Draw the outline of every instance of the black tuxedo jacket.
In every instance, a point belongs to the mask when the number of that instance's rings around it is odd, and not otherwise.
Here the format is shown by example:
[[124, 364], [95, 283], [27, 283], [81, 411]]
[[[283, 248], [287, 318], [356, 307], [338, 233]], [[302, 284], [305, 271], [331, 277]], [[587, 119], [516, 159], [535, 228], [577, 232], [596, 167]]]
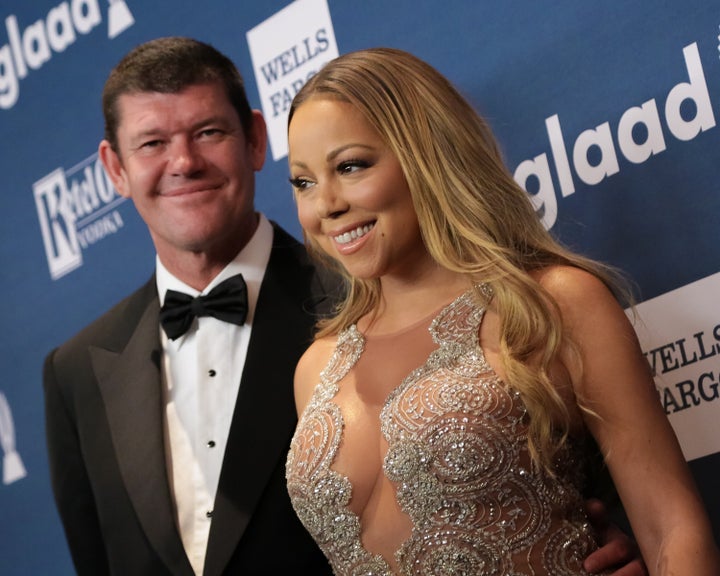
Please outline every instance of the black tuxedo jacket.
[[[44, 372], [47, 441], [53, 490], [75, 566], [80, 575], [160, 576], [165, 575], [193, 576], [176, 526], [164, 452], [162, 396], [160, 374], [159, 305], [154, 278], [46, 358]], [[219, 482], [203, 575], [330, 575], [328, 563], [293, 513], [285, 486], [284, 467], [289, 444], [296, 422], [292, 385], [295, 364], [312, 339], [313, 322], [329, 307], [328, 291], [334, 289], [332, 278], [321, 274], [312, 266], [302, 245], [276, 226], [270, 261], [260, 290], [248, 352]]]

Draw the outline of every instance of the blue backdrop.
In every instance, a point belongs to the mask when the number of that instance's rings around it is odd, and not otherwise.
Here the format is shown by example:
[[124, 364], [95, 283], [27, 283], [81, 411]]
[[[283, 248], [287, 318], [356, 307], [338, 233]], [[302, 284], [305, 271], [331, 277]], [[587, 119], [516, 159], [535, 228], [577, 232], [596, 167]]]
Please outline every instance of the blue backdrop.
[[[652, 324], [664, 322], [667, 307], [679, 302], [673, 316], [689, 320], [683, 332], [700, 347], [703, 375], [678, 382], [670, 365], [658, 368], [658, 386], [700, 486], [716, 530], [720, 534], [720, 502], [715, 485], [720, 467], [718, 382], [720, 378], [720, 309], [683, 296], [690, 285], [710, 294], [718, 294], [720, 206], [720, 131], [716, 125], [720, 95], [720, 61], [717, 54], [720, 11], [710, 0], [667, 0], [598, 2], [563, 0], [547, 3], [530, 1], [327, 0], [336, 45], [340, 53], [371, 46], [395, 46], [415, 53], [445, 73], [489, 120], [502, 144], [510, 168], [532, 195], [546, 223], [566, 244], [624, 269], [638, 284]], [[212, 43], [238, 63], [254, 107], [262, 108], [262, 74], [257, 76], [246, 34], [286, 7], [288, 0], [229, 1], [140, 0], [4, 0], [0, 9], [0, 236], [0, 299], [3, 303], [0, 342], [0, 429], [4, 476], [0, 488], [0, 574], [7, 575], [73, 574], [51, 493], [45, 451], [41, 370], [44, 355], [146, 280], [154, 267], [154, 251], [145, 228], [131, 204], [115, 195], [95, 155], [103, 128], [99, 95], [108, 72], [131, 47], [156, 36], [187, 35]], [[298, 235], [285, 158], [269, 157], [259, 178], [257, 204], [268, 216]], [[704, 433], [685, 428], [688, 421], [705, 421]], [[663, 356], [651, 353], [656, 340], [642, 341], [650, 358]], [[278, 53], [287, 49], [288, 38], [277, 36]], [[691, 448], [700, 433], [705, 435], [700, 452]], [[679, 353], [673, 337], [665, 355]], [[306, 37], [317, 33], [310, 22]]]

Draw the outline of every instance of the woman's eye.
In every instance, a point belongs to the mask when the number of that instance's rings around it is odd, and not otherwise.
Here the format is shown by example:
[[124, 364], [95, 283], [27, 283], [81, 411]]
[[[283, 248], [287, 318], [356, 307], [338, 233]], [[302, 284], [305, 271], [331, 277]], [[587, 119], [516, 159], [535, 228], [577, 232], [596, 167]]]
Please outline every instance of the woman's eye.
[[305, 190], [313, 185], [312, 181], [306, 178], [300, 177], [290, 178], [289, 180], [293, 188], [299, 191]]
[[342, 161], [337, 167], [337, 171], [341, 174], [348, 174], [356, 172], [358, 170], [370, 167], [370, 163], [366, 161], [357, 159], [351, 159], [353, 160]]

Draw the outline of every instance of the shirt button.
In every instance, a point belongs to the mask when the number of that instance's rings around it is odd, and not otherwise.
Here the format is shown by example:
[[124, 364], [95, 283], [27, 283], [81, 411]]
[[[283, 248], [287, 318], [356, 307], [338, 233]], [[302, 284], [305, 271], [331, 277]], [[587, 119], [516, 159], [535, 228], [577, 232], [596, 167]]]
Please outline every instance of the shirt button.
[[211, 368], [208, 372], [209, 376], [211, 377], [215, 377], [216, 375], [216, 371], [212, 369]]
[[207, 442], [207, 446], [210, 448], [216, 447], [214, 446], [216, 445], [215, 441], [211, 440]]

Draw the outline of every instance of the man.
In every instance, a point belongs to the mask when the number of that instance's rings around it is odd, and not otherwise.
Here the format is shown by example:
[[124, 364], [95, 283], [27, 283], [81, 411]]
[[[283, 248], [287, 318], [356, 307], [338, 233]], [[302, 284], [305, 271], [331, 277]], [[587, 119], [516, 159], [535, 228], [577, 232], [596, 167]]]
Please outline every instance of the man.
[[[254, 174], [265, 163], [266, 129], [260, 112], [251, 110], [236, 66], [210, 46], [186, 38], [166, 38], [149, 42], [131, 51], [110, 74], [102, 96], [107, 131], [98, 152], [119, 194], [132, 200], [149, 229], [157, 254], [155, 277], [47, 357], [44, 372], [48, 450], [55, 497], [78, 574], [83, 575], [314, 575], [331, 574], [327, 562], [292, 512], [285, 486], [285, 458], [296, 421], [292, 388], [294, 365], [311, 340], [314, 321], [331, 305], [332, 278], [313, 267], [300, 244], [254, 210]], [[606, 566], [628, 556], [613, 549], [628, 543], [620, 536], [596, 558]], [[217, 287], [226, 303], [236, 306], [228, 323], [210, 296]], [[234, 290], [247, 295], [247, 311], [243, 308]], [[644, 574], [631, 566], [622, 575]]]
[[[313, 325], [328, 287], [312, 266], [301, 245], [254, 210], [254, 172], [261, 169], [266, 155], [266, 133], [262, 115], [250, 109], [241, 79], [233, 63], [210, 47], [187, 39], [161, 39], [136, 48], [111, 72], [103, 96], [107, 132], [98, 152], [119, 194], [132, 199], [148, 227], [157, 251], [157, 276], [47, 358], [45, 369], [47, 432], [53, 487], [78, 574], [160, 575], [165, 574], [330, 574], [327, 563], [293, 513], [285, 490], [284, 463], [296, 420], [291, 385], [295, 362], [311, 340]], [[160, 328], [159, 315], [167, 290], [203, 295], [238, 271], [243, 273], [248, 299], [247, 317], [240, 327], [206, 315], [195, 319], [185, 334], [171, 338]]]

